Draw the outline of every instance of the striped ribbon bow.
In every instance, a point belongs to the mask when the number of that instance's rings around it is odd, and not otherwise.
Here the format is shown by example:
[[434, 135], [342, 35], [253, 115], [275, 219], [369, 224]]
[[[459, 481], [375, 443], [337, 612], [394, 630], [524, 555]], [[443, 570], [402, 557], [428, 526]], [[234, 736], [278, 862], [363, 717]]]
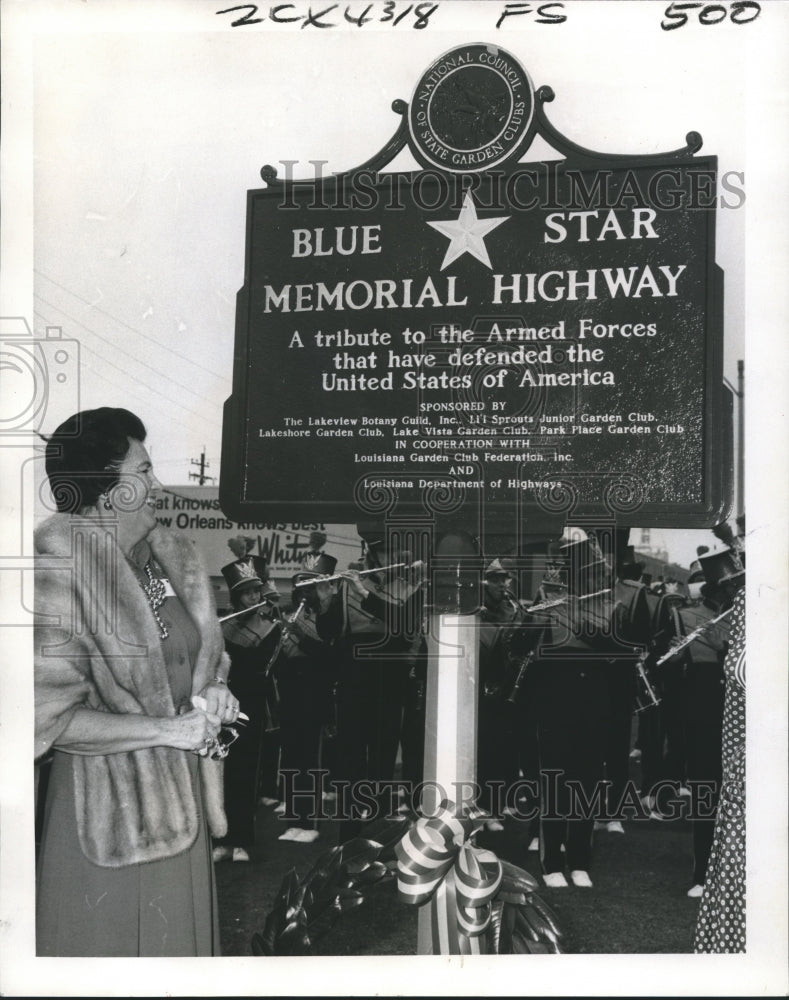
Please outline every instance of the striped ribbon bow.
[[420, 906], [433, 899], [431, 922], [434, 954], [482, 954], [485, 950], [484, 934], [491, 920], [491, 903], [501, 883], [503, 866], [491, 851], [480, 849], [467, 841], [479, 823], [463, 813], [458, 817], [455, 802], [444, 798], [435, 817], [418, 819], [396, 846], [395, 851], [398, 861], [398, 892], [402, 902]]

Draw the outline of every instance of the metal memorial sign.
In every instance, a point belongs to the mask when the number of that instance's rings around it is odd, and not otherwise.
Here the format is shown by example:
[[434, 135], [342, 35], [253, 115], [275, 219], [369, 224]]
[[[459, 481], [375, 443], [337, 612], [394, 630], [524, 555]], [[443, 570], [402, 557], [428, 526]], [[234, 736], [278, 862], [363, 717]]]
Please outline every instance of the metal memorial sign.
[[[220, 497], [227, 515], [243, 520], [310, 519], [356, 521], [364, 497], [387, 495], [403, 513], [423, 511], [424, 496], [452, 494], [458, 521], [469, 508], [493, 530], [510, 526], [515, 512], [583, 515], [612, 510], [619, 524], [705, 526], [719, 521], [728, 489], [728, 408], [722, 378], [722, 275], [715, 263], [716, 158], [694, 156], [702, 141], [692, 132], [683, 149], [647, 157], [610, 156], [581, 149], [552, 129], [543, 109], [553, 96], [547, 87], [535, 93], [526, 72], [503, 50], [476, 44], [442, 55], [417, 84], [411, 103], [394, 102], [403, 121], [385, 151], [358, 170], [313, 181], [282, 181], [264, 167], [265, 188], [248, 192], [245, 283], [238, 296], [233, 394], [226, 404]], [[518, 159], [539, 134], [565, 158], [527, 164]], [[386, 172], [381, 169], [407, 143], [424, 169], [414, 172]]]

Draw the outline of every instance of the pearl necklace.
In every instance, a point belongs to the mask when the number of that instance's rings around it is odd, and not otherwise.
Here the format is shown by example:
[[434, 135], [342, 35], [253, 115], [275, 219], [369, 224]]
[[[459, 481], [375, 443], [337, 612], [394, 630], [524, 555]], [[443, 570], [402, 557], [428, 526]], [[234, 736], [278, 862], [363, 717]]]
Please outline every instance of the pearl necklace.
[[169, 633], [164, 623], [158, 613], [158, 608], [164, 604], [167, 597], [165, 585], [161, 579], [153, 576], [150, 559], [145, 565], [144, 570], [148, 580], [148, 584], [140, 583], [160, 631], [160, 637], [163, 640], [169, 637]]

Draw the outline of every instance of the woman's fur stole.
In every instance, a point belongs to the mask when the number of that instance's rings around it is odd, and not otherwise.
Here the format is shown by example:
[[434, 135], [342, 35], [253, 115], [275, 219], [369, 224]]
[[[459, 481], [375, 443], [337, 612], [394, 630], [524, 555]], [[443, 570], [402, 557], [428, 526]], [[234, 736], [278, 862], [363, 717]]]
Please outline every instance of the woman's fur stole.
[[[117, 544], [113, 530], [80, 515], [55, 514], [36, 531], [35, 755], [38, 759], [56, 744], [78, 706], [111, 713], [174, 716], [177, 711], [170, 693], [158, 629], [139, 583]], [[97, 755], [73, 755], [77, 826], [82, 851], [94, 864], [117, 867], [169, 857], [189, 848], [197, 836], [199, 819], [187, 753], [167, 746], [136, 751]], [[158, 526], [148, 537], [153, 553], [200, 633], [201, 646], [193, 668], [192, 694], [197, 694], [216, 673], [226, 677], [228, 665], [207, 573], [192, 542], [176, 533]], [[223, 805], [221, 764], [202, 757], [200, 764], [205, 810], [212, 835], [220, 837], [227, 833]]]

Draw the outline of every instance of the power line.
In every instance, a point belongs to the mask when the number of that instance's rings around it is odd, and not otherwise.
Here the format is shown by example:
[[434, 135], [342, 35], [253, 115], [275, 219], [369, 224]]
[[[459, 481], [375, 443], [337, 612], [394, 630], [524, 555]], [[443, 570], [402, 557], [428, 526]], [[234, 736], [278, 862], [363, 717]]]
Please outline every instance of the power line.
[[[126, 351], [122, 351], [118, 346], [79, 320], [75, 318], [63, 309], [45, 299], [39, 295], [34, 296], [46, 306], [59, 312], [69, 320], [95, 336], [108, 346], [120, 351], [160, 378], [165, 378], [179, 388], [192, 395], [202, 403], [207, 402], [216, 409], [221, 410], [219, 405], [206, 400], [203, 396], [159, 371], [150, 365]], [[128, 377], [136, 378], [114, 365], [106, 359], [102, 358], [108, 364], [116, 368]], [[185, 407], [182, 408], [187, 412], [194, 413]], [[101, 357], [94, 349], [93, 353]], [[199, 412], [193, 414], [199, 416]], [[207, 418], [201, 418], [209, 422]], [[141, 380], [135, 379], [142, 384]]]
[[[130, 379], [150, 391], [151, 387], [147, 386], [142, 381], [101, 355], [87, 344], [81, 344], [82, 349], [94, 355], [102, 364], [113, 368], [123, 375], [126, 380]], [[215, 425], [207, 418], [183, 405], [174, 399], [169, 399], [170, 403], [182, 410], [192, 418], [196, 417], [204, 421], [212, 430], [216, 430]], [[91, 373], [97, 375], [109, 384], [117, 388], [117, 384], [108, 379], [95, 368], [86, 366]], [[50, 321], [39, 312], [35, 312], [46, 324], [53, 325]], [[172, 418], [187, 430], [192, 430], [189, 426], [176, 418]], [[135, 393], [137, 398], [150, 404], [150, 402], [144, 399], [139, 393]], [[133, 388], [126, 391], [134, 392]]]
[[[203, 366], [192, 358], [184, 355], [167, 345], [123, 321], [118, 319], [102, 308], [79, 295], [37, 269], [33, 272], [43, 278], [89, 307], [102, 314], [115, 323], [122, 326], [159, 347], [171, 353], [180, 359], [189, 363], [210, 375], [216, 377], [217, 373]], [[226, 383], [231, 381], [227, 376], [219, 375]]]

